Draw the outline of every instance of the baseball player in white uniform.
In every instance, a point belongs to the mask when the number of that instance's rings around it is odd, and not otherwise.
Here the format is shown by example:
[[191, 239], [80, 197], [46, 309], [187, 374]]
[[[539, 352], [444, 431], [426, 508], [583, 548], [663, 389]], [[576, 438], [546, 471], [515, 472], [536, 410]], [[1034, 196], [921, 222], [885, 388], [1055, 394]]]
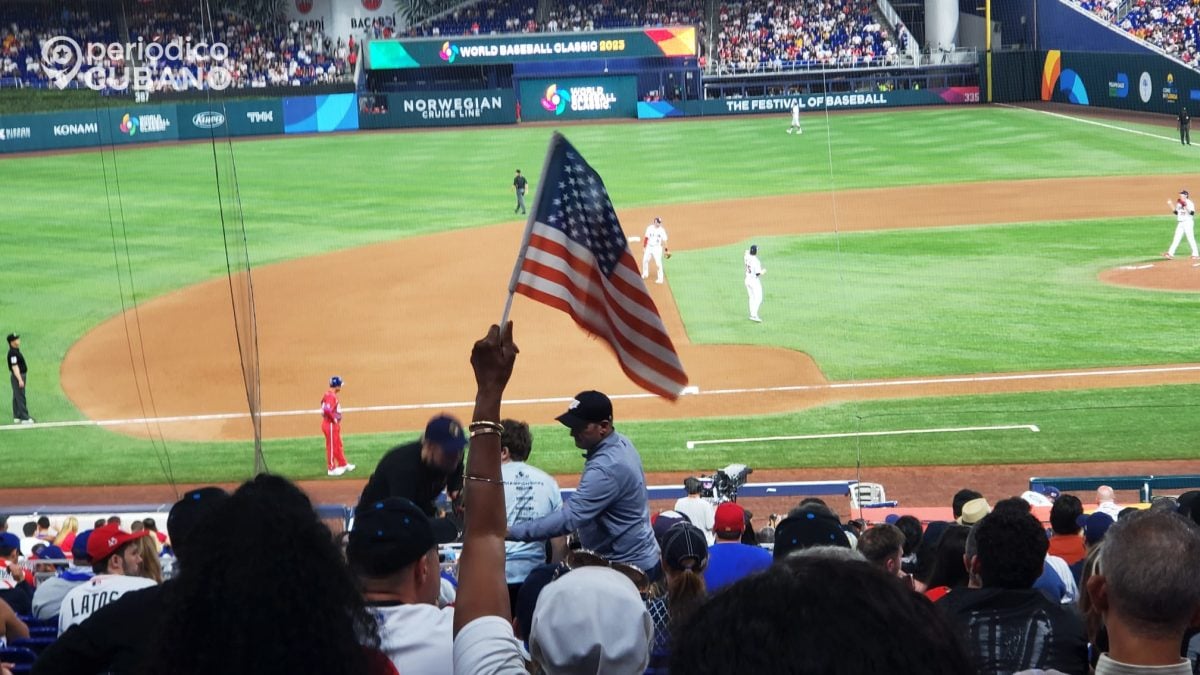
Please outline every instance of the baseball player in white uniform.
[[758, 249], [757, 245], [753, 245], [744, 253], [745, 285], [748, 293], [749, 301], [750, 320], [756, 322], [763, 322], [758, 315], [763, 299], [761, 277], [766, 271], [757, 256]]
[[800, 124], [800, 107], [798, 103], [792, 105], [791, 112], [792, 116], [790, 125], [787, 131], [788, 134], [801, 134], [802, 130]]
[[1177, 219], [1177, 225], [1172, 243], [1167, 252], [1163, 253], [1163, 258], [1172, 259], [1183, 237], [1186, 236], [1188, 242], [1191, 249], [1191, 256], [1193, 260], [1200, 259], [1200, 250], [1198, 250], [1194, 232], [1194, 219], [1196, 208], [1194, 203], [1189, 197], [1188, 190], [1181, 190], [1177, 201], [1167, 200], [1168, 205], [1172, 207]]
[[657, 267], [657, 276], [656, 283], [660, 284], [664, 283], [663, 254], [667, 249], [666, 244], [668, 236], [660, 218], [656, 217], [651, 224], [647, 227], [643, 241], [644, 250], [642, 264], [642, 278], [648, 278], [649, 272], [649, 264], [652, 257]]

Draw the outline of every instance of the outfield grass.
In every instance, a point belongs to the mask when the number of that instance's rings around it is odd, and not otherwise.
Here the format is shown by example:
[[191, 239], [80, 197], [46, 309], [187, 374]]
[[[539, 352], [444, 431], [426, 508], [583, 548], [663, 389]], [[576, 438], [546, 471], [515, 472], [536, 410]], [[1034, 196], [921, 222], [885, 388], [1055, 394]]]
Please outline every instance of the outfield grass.
[[810, 354], [830, 379], [837, 380], [1190, 362], [1200, 361], [1200, 316], [1195, 295], [1117, 287], [1099, 282], [1098, 272], [1158, 250], [1170, 235], [1172, 224], [1159, 217], [850, 233], [756, 240], [769, 275], [764, 277], [763, 325], [746, 331], [746, 300], [740, 268], [745, 244], [677, 253], [672, 270], [672, 289], [692, 342], [716, 344], [738, 342], [789, 347]]
[[[430, 232], [484, 225], [510, 218], [512, 168], [536, 175], [551, 128], [523, 127], [404, 133], [358, 133], [164, 146], [107, 148], [100, 152], [0, 159], [9, 245], [0, 248], [0, 330], [21, 332], [31, 369], [31, 406], [44, 421], [80, 418], [59, 387], [58, 367], [69, 347], [97, 323], [138, 302], [226, 272], [220, 205], [231, 224], [239, 215], [231, 184], [234, 166], [251, 262], [258, 265]], [[1086, 278], [1135, 236], [1109, 224], [1064, 223], [1038, 227], [980, 228], [920, 233], [870, 233], [843, 239], [843, 257], [834, 259], [828, 237], [779, 242], [780, 250], [763, 253], [772, 274], [767, 281], [766, 335], [814, 354], [834, 376], [865, 377], [873, 374], [959, 372], [1007, 362], [1022, 370], [1077, 355], [1077, 362], [1167, 361], [1172, 348], [1188, 361], [1180, 335], [1196, 328], [1172, 296], [1087, 287]], [[1194, 171], [1196, 155], [1177, 144], [1013, 109], [942, 108], [897, 112], [806, 116], [803, 140], [785, 135], [786, 116], [571, 126], [564, 131], [602, 174], [618, 207], [868, 187], [1066, 176], [1172, 174]], [[162, 480], [148, 444], [98, 430], [0, 434], [0, 448], [19, 450], [33, 468], [73, 456], [81, 482]], [[210, 481], [233, 475], [244, 444], [172, 444], [176, 473]], [[723, 310], [697, 320], [690, 304], [684, 311], [693, 340], [747, 342], [755, 335], [717, 321]], [[1047, 338], [996, 340], [996, 318], [1021, 303], [1031, 307], [1015, 326], [1053, 328]], [[1132, 304], [1144, 318], [1161, 302], [1158, 326], [1136, 325], [1133, 319], [1103, 317], [1105, 301], [1114, 307]], [[737, 274], [732, 285], [710, 290], [740, 318], [744, 292]], [[856, 283], [817, 295], [832, 270]], [[8, 470], [0, 474], [0, 485], [30, 484], [31, 476]], [[698, 273], [691, 262], [675, 267], [673, 282]], [[312, 440], [272, 444], [284, 457]], [[1153, 252], [1167, 233], [1156, 220]], [[305, 464], [283, 460], [278, 465], [290, 473]], [[699, 251], [686, 256], [727, 256], [729, 251]], [[995, 291], [973, 282], [981, 277], [1004, 288]], [[1078, 234], [1099, 225], [1107, 236]], [[912, 326], [905, 316], [923, 318], [929, 326]], [[868, 277], [847, 268], [866, 262]], [[790, 331], [773, 319], [795, 321]], [[214, 166], [221, 174], [219, 201]]]

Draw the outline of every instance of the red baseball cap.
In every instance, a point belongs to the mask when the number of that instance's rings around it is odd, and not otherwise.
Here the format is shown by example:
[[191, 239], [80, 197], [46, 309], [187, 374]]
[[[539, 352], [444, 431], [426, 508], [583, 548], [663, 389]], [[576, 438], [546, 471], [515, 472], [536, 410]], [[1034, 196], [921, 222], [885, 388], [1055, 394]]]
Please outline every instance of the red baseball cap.
[[120, 530], [118, 526], [114, 524], [98, 528], [92, 531], [87, 543], [87, 553], [93, 562], [99, 562], [111, 555], [127, 543], [147, 535], [150, 531], [142, 530], [136, 533], [131, 533]]
[[714, 518], [714, 532], [737, 533], [742, 533], [745, 529], [745, 512], [743, 508], [735, 503], [731, 502], [723, 502], [717, 506]]

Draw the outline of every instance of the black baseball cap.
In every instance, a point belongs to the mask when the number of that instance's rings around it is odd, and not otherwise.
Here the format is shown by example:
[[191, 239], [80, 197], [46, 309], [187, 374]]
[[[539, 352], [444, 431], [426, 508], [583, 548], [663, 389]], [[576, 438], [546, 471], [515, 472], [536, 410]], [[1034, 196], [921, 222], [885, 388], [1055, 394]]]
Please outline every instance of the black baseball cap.
[[20, 334], [11, 333], [7, 335], [7, 342], [12, 342], [20, 338]]
[[565, 412], [555, 419], [573, 431], [580, 430], [589, 424], [613, 420], [613, 411], [611, 401], [606, 395], [598, 391], [590, 390], [578, 393]]
[[169, 512], [167, 520], [167, 529], [173, 551], [177, 557], [181, 549], [186, 548], [186, 541], [202, 518], [230, 497], [228, 492], [220, 487], [208, 486], [186, 492], [180, 500], [173, 505]]
[[443, 518], [429, 518], [413, 501], [400, 497], [390, 497], [382, 500], [359, 506], [356, 511], [354, 527], [350, 533], [346, 552], [348, 561], [355, 571], [369, 577], [383, 577], [398, 571], [417, 561], [437, 545], [455, 541], [460, 535], [453, 521]]

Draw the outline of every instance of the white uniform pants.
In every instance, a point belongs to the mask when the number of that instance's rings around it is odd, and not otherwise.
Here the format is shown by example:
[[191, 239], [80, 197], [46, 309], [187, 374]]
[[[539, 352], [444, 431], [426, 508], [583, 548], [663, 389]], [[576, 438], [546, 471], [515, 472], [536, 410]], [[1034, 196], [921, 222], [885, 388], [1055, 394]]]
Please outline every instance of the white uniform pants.
[[756, 276], [746, 276], [745, 285], [748, 293], [749, 303], [750, 318], [758, 318], [758, 313], [763, 300], [761, 280]]
[[1198, 250], [1194, 232], [1194, 219], [1190, 219], [1178, 222], [1172, 243], [1168, 251], [1168, 255], [1174, 255], [1183, 237], [1186, 236], [1191, 249], [1191, 254], [1194, 258], [1200, 254]]
[[648, 278], [649, 272], [649, 263], [653, 257], [657, 270], [657, 281], [661, 283], [664, 279], [664, 274], [662, 264], [663, 247], [660, 245], [649, 245], [644, 248], [642, 264], [642, 278]]

